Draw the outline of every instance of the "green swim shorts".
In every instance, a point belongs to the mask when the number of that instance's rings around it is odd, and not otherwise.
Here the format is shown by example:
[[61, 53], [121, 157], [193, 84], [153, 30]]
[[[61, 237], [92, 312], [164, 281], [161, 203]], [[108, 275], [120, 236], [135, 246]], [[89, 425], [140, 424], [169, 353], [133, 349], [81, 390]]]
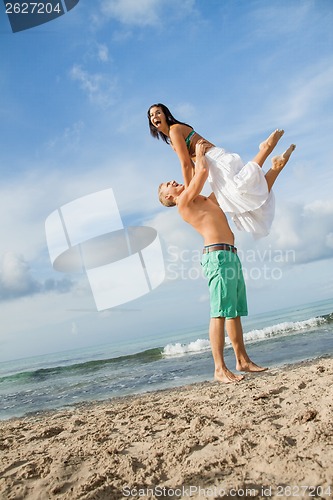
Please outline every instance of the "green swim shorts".
[[210, 315], [212, 318], [217, 317], [223, 317], [230, 319], [239, 316], [246, 316], [248, 313], [247, 307], [246, 290], [241, 263], [237, 254], [227, 250], [218, 250], [207, 253], [204, 253], [201, 262], [204, 274], [208, 280], [208, 284], [210, 293]]

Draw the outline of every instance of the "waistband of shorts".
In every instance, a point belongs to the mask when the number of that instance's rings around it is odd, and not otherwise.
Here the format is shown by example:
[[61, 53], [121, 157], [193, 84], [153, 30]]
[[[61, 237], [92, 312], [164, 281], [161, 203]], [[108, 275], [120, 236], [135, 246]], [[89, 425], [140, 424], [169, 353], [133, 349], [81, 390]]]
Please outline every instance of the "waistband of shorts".
[[230, 244], [222, 243], [216, 243], [218, 244], [213, 244], [205, 246], [203, 249], [203, 254], [204, 254], [216, 251], [223, 250], [230, 251], [236, 254], [237, 254], [237, 248], [234, 246]]

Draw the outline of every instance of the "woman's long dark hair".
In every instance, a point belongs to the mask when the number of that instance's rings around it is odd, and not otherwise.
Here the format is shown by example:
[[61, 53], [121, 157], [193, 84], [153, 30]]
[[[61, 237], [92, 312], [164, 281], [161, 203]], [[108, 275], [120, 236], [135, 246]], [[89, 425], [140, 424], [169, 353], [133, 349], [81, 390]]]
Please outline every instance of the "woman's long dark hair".
[[158, 131], [151, 122], [150, 115], [150, 110], [154, 107], [160, 107], [163, 112], [165, 115], [167, 123], [170, 126], [174, 124], [180, 124], [188, 126], [192, 128], [191, 126], [186, 123], [178, 121], [171, 113], [169, 109], [163, 104], [162, 103], [158, 103], [150, 106], [147, 113], [149, 124], [150, 133], [154, 138], [161, 139], [168, 144], [170, 144], [170, 138], [163, 133]]

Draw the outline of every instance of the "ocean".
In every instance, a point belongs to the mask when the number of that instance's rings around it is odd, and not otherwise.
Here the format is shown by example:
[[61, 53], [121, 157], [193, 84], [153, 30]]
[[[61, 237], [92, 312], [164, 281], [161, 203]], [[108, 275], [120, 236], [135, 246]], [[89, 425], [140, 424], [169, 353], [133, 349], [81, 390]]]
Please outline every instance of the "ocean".
[[[0, 420], [48, 410], [64, 408], [87, 401], [104, 400], [122, 396], [175, 387], [212, 379], [214, 368], [208, 338], [208, 325], [195, 329], [173, 333], [162, 338], [146, 340], [136, 344], [113, 344], [5, 362], [0, 364]], [[258, 364], [269, 367], [275, 367], [315, 358], [325, 355], [333, 355], [333, 299], [248, 317], [242, 319], [247, 350], [251, 358]], [[225, 358], [228, 367], [233, 371], [235, 364], [233, 352], [226, 336]]]

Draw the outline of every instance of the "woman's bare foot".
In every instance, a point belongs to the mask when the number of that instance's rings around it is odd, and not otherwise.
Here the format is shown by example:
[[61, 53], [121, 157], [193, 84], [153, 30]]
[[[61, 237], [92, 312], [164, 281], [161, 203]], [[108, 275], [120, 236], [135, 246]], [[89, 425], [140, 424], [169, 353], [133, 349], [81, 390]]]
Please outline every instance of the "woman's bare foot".
[[276, 129], [266, 140], [259, 145], [259, 150], [267, 150], [267, 154], [270, 154], [273, 150], [283, 135], [284, 134], [284, 130], [280, 129]]
[[253, 362], [251, 360], [247, 362], [237, 363], [236, 369], [239, 371], [256, 373], [261, 372], [268, 370], [268, 368], [266, 367], [262, 367], [257, 365]]
[[272, 170], [281, 171], [287, 163], [292, 153], [295, 149], [297, 145], [292, 144], [284, 153], [278, 156], [276, 156], [272, 158]]
[[233, 373], [226, 368], [222, 369], [219, 369], [215, 370], [214, 379], [217, 381], [225, 383], [235, 383], [239, 382], [244, 379], [244, 375], [237, 375]]

